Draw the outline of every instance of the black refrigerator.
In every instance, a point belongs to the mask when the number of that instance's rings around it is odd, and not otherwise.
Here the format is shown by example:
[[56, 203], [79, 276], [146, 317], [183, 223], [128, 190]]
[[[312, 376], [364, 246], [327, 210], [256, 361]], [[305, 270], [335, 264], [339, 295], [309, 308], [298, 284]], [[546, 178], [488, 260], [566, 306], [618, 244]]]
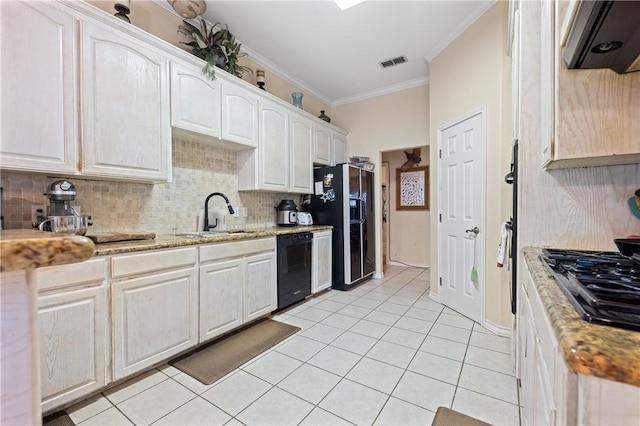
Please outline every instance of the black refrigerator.
[[353, 285], [372, 275], [375, 270], [375, 235], [374, 212], [374, 176], [372, 172], [346, 164], [317, 168], [314, 171], [314, 193], [311, 197], [311, 202], [303, 208], [312, 214], [314, 224], [333, 225], [333, 265], [332, 288], [340, 290], [347, 290]]

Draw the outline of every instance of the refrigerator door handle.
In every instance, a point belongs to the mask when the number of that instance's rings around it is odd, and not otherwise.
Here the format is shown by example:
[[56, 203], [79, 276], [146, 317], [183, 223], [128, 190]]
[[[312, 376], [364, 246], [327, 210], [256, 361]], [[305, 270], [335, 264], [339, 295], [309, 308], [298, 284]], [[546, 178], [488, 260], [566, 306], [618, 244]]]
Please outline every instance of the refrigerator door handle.
[[366, 209], [365, 200], [361, 198], [359, 198], [360, 208], [360, 222], [361, 224], [365, 222], [366, 218]]

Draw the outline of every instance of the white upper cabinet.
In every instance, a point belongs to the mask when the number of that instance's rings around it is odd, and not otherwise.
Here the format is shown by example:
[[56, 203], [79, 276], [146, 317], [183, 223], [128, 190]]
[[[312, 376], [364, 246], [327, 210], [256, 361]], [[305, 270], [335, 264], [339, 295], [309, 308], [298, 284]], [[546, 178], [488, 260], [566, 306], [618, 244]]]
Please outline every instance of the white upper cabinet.
[[331, 165], [331, 147], [332, 143], [331, 138], [331, 131], [328, 127], [321, 124], [316, 124], [314, 127], [314, 145], [313, 156], [314, 154], [313, 162], [317, 164], [326, 165]]
[[259, 99], [259, 147], [255, 150], [247, 150], [239, 152], [237, 156], [238, 164], [238, 190], [259, 190], [281, 192], [287, 192], [289, 187], [289, 114], [287, 108], [265, 99]]
[[73, 174], [77, 169], [78, 142], [76, 73], [74, 44], [75, 21], [72, 15], [39, 2], [1, 1], [0, 5], [1, 11], [1, 71], [2, 115], [0, 131], [0, 167], [7, 169], [41, 172], [66, 172]]
[[346, 141], [346, 137], [343, 135], [334, 131], [332, 135], [332, 158], [331, 165], [347, 163]]
[[640, 108], [640, 72], [620, 74], [608, 69], [567, 69], [563, 61], [562, 29], [570, 15], [568, 11], [571, 2], [546, 0], [541, 3], [541, 31], [532, 31], [528, 34], [522, 34], [524, 40], [538, 40], [542, 42], [541, 53], [541, 113], [540, 152], [542, 164], [547, 170], [553, 169], [608, 165], [635, 164], [640, 162], [640, 145], [638, 138], [640, 123], [638, 119]]
[[168, 57], [140, 40], [104, 25], [86, 20], [81, 23], [81, 65], [84, 73], [81, 82], [82, 101], [83, 155], [82, 173], [86, 175], [148, 181], [166, 181], [170, 179], [171, 163], [171, 143]]
[[267, 100], [260, 100], [259, 105], [259, 141], [260, 139], [259, 154], [260, 159], [258, 166], [259, 184], [262, 189], [269, 189], [287, 191], [289, 183], [289, 164], [290, 158], [288, 118], [289, 116], [287, 110], [283, 107]]
[[220, 80], [211, 80], [201, 72], [202, 67], [182, 62], [172, 61], [171, 66], [171, 123], [172, 127], [216, 138], [220, 137], [221, 106], [220, 89]]
[[[148, 43], [146, 33], [134, 27], [124, 27], [121, 21], [103, 14], [85, 3], [33, 2], [2, 2], [2, 167], [6, 169], [106, 179], [148, 182], [166, 182], [171, 177], [171, 141], [168, 54]], [[30, 54], [23, 53], [24, 35], [28, 33]]]
[[312, 193], [313, 189], [312, 145], [313, 139], [313, 125], [310, 120], [295, 114], [290, 114], [290, 162], [289, 188], [291, 192], [308, 193]]
[[258, 146], [258, 97], [247, 89], [224, 80], [220, 74], [217, 78], [221, 81], [222, 110], [222, 120], [221, 139], [244, 145], [249, 148]]
[[312, 166], [313, 162], [312, 155], [313, 125], [311, 120], [298, 113], [295, 109], [261, 97], [259, 101], [259, 144], [257, 150], [247, 150], [237, 153], [238, 167], [238, 190], [258, 190], [276, 192], [312, 193]]

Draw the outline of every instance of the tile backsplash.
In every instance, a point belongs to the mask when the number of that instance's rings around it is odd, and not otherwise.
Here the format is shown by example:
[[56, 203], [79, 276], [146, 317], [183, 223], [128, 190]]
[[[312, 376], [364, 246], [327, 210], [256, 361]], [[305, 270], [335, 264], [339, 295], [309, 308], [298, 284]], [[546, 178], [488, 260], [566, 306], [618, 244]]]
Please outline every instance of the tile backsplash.
[[[90, 232], [135, 231], [149, 231], [161, 234], [196, 231], [199, 208], [203, 207], [206, 196], [213, 192], [221, 192], [227, 195], [233, 207], [243, 207], [247, 209], [247, 217], [229, 218], [228, 227], [233, 228], [272, 226], [276, 224], [276, 213], [274, 207], [283, 199], [292, 199], [299, 205], [300, 195], [253, 192], [237, 192], [237, 168], [235, 151], [200, 142], [174, 139], [173, 144], [173, 182], [154, 185], [108, 181], [86, 180], [72, 176], [67, 178], [76, 186], [77, 197], [72, 205], [81, 207], [80, 214], [92, 216], [93, 228]], [[2, 171], [0, 179], [4, 190], [3, 211], [6, 229], [18, 229], [31, 228], [31, 205], [49, 205], [49, 199], [43, 195], [48, 185], [59, 178], [45, 175], [17, 173]], [[224, 200], [215, 196], [209, 203], [209, 208], [225, 208]]]

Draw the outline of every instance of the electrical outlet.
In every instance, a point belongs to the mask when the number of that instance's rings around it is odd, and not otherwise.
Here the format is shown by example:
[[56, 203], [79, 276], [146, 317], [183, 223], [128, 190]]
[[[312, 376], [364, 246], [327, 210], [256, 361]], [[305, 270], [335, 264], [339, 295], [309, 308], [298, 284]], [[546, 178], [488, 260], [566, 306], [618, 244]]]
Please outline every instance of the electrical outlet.
[[45, 206], [43, 205], [32, 205], [31, 208], [31, 222], [33, 223], [37, 223], [38, 221], [37, 216], [44, 216], [45, 214]]
[[246, 207], [242, 207], [241, 210], [242, 208], [242, 217], [246, 217], [248, 216], [248, 212]]

